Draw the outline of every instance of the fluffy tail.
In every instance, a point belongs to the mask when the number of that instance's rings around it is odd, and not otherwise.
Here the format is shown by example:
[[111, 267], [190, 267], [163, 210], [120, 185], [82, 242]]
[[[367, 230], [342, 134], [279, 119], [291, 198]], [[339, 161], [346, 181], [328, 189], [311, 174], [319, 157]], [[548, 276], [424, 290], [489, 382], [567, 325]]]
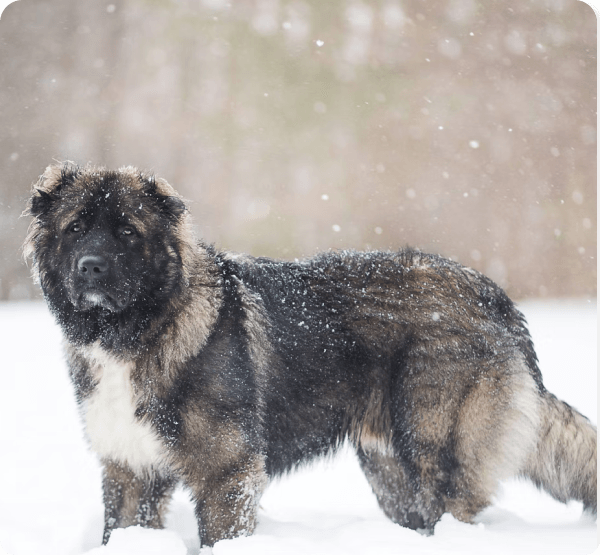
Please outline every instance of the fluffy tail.
[[544, 392], [542, 398], [538, 441], [535, 449], [528, 458], [522, 474], [532, 480], [537, 486], [542, 488], [559, 501], [579, 500], [583, 502], [585, 510], [597, 515], [597, 429], [587, 419], [574, 409], [548, 392]]

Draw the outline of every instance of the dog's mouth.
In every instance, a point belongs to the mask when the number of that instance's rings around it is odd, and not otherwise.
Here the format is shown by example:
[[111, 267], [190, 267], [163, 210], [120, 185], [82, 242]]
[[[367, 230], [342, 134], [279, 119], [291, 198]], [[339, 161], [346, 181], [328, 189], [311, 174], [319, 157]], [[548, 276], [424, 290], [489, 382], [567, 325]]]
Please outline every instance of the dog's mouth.
[[83, 311], [87, 311], [96, 308], [102, 308], [111, 312], [120, 312], [128, 306], [129, 300], [126, 295], [113, 294], [96, 288], [83, 291], [78, 297], [75, 304], [77, 309]]

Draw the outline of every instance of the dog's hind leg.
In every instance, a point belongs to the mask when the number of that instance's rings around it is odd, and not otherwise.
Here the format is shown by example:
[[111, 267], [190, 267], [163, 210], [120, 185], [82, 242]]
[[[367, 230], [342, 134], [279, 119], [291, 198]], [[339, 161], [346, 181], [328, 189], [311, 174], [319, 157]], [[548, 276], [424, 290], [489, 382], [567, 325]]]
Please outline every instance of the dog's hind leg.
[[173, 490], [177, 482], [174, 478], [162, 476], [155, 472], [150, 470], [138, 475], [126, 466], [113, 461], [103, 460], [103, 492], [105, 508], [105, 524], [103, 538], [103, 544], [107, 543], [113, 529], [139, 525], [150, 528], [162, 528], [164, 516]]
[[384, 512], [392, 520], [403, 526], [431, 533], [437, 521], [446, 510], [459, 520], [470, 523], [478, 513], [490, 504], [501, 480], [518, 474], [535, 444], [538, 431], [540, 398], [536, 385], [521, 360], [503, 361], [456, 361], [452, 366], [454, 381], [438, 383], [438, 376], [444, 376], [442, 367], [432, 367], [428, 372], [422, 371], [427, 366], [413, 362], [398, 389], [392, 408], [390, 421], [391, 435], [386, 443], [374, 442], [372, 450], [366, 442], [358, 450], [360, 462]]
[[431, 535], [435, 525], [444, 512], [444, 505], [440, 497], [419, 487], [414, 481], [409, 478], [409, 474], [405, 467], [391, 451], [371, 450], [365, 450], [358, 448], [357, 453], [361, 467], [377, 498], [380, 507], [386, 516], [396, 523], [419, 532], [425, 535]]
[[536, 440], [539, 433], [540, 411], [540, 393], [523, 361], [518, 359], [498, 363], [477, 381], [463, 398], [454, 425], [454, 451], [458, 464], [452, 474], [446, 504], [448, 511], [461, 521], [472, 522], [475, 515], [491, 503], [498, 490], [501, 481], [518, 475], [526, 462], [529, 453], [535, 450]]

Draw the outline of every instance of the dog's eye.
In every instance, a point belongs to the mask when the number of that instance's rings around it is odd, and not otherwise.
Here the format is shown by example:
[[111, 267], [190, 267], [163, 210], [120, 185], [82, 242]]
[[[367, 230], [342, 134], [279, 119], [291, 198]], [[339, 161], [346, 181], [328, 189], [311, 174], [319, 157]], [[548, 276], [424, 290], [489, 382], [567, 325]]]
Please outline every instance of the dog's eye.
[[80, 223], [81, 222], [76, 221], [76, 222], [71, 223], [68, 228], [67, 228], [69, 232], [74, 233], [78, 233], [82, 231], [82, 227]]
[[124, 226], [120, 231], [121, 235], [126, 237], [129, 236], [129, 237], [135, 235], [135, 228], [134, 228], [131, 226]]

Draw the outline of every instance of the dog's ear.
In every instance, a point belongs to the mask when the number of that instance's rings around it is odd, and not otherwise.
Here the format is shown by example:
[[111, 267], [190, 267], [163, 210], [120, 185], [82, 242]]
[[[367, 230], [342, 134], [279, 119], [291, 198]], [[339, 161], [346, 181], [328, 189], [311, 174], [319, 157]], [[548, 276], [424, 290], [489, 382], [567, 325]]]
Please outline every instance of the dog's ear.
[[80, 172], [79, 166], [70, 162], [66, 162], [63, 164], [49, 165], [33, 188], [33, 192], [26, 209], [23, 215], [38, 216], [48, 211], [53, 203], [58, 199], [60, 191], [68, 185], [73, 184]]
[[30, 198], [25, 211], [23, 215], [33, 216], [37, 217], [43, 214], [49, 210], [54, 200], [53, 196], [41, 188], [34, 187], [35, 191]]
[[61, 164], [57, 164], [48, 166], [40, 178], [36, 188], [42, 189], [53, 196], [57, 196], [61, 190], [73, 184], [81, 172], [81, 168], [76, 164], [67, 161]]
[[177, 194], [171, 186], [163, 179], [157, 179], [152, 175], [148, 176], [141, 176], [144, 184], [143, 190], [146, 195], [154, 198], [161, 212], [167, 216], [170, 220], [175, 221], [179, 220], [187, 210], [185, 203]]
[[159, 203], [161, 203], [163, 209], [168, 215], [172, 219], [179, 220], [184, 213], [185, 213], [187, 209], [185, 203], [181, 198], [174, 196], [164, 196], [159, 199]]

